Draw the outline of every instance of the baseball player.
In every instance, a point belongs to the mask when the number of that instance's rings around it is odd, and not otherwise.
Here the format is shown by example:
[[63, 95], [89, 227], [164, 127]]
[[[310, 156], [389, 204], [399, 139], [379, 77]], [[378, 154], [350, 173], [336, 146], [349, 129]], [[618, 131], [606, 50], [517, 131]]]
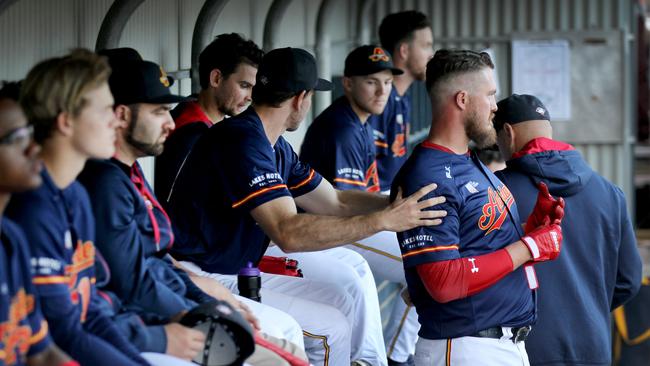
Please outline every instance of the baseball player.
[[361, 190], [371, 192], [380, 192], [371, 126], [367, 124], [369, 116], [380, 114], [384, 109], [392, 84], [393, 75], [400, 75], [402, 71], [393, 67], [390, 58], [381, 47], [370, 45], [355, 48], [346, 58], [343, 82], [344, 94], [318, 116], [309, 127], [301, 148], [300, 159], [311, 166], [336, 188], [343, 190]]
[[[382, 112], [392, 89], [392, 80], [394, 75], [402, 75], [402, 71], [393, 67], [390, 57], [381, 47], [369, 45], [354, 49], [346, 58], [343, 82], [345, 94], [318, 116], [309, 128], [301, 149], [301, 160], [307, 163], [324, 176], [335, 188], [343, 190], [364, 190], [370, 192], [380, 192], [372, 129], [367, 121]], [[375, 278], [379, 280], [387, 280], [405, 285], [405, 278], [397, 240], [392, 232], [382, 232], [348, 246], [367, 258]], [[396, 301], [389, 320], [391, 333], [385, 334], [385, 346], [388, 352], [389, 364], [398, 364], [406, 361], [413, 352], [419, 326], [415, 312], [400, 301]], [[398, 349], [406, 349], [402, 358], [398, 356]], [[306, 259], [303, 255], [296, 257], [303, 263]], [[411, 343], [398, 346], [398, 340], [403, 343]], [[393, 357], [399, 357], [396, 361]]]
[[560, 224], [563, 213], [563, 200], [550, 199], [536, 205], [524, 235], [520, 231], [520, 221], [512, 193], [474, 155], [467, 152], [470, 139], [481, 148], [494, 144], [496, 137], [491, 121], [496, 108], [493, 66], [488, 54], [461, 50], [439, 50], [427, 65], [427, 87], [431, 98], [433, 118], [428, 138], [416, 148], [396, 177], [392, 191], [400, 188], [407, 194], [433, 182], [438, 184], [437, 194], [442, 193], [447, 199], [443, 206], [449, 213], [440, 226], [418, 228], [398, 233], [410, 296], [416, 308], [421, 326], [415, 354], [415, 365], [529, 365], [523, 341], [536, 317], [534, 289], [537, 285], [533, 268], [525, 263], [552, 260], [559, 256], [562, 238]]
[[[141, 60], [123, 60], [114, 52], [109, 59], [113, 70], [109, 82], [115, 101], [119, 123], [116, 155], [110, 160], [88, 162], [79, 179], [89, 192], [96, 218], [97, 244], [112, 271], [111, 279], [106, 288], [116, 294], [126, 308], [136, 311], [144, 320], [154, 324], [176, 320], [199, 303], [212, 302], [213, 298], [204, 293], [195, 285], [184, 270], [175, 267], [167, 253], [173, 242], [171, 222], [150, 188], [136, 159], [160, 153], [165, 139], [174, 125], [169, 112], [168, 103], [185, 101], [185, 98], [169, 94], [169, 83], [159, 65]], [[190, 360], [204, 349], [204, 334], [172, 322], [164, 326], [147, 326], [151, 334], [134, 340], [135, 333], [129, 328], [130, 339], [142, 350], [164, 352]], [[290, 335], [302, 348], [302, 332], [294, 320], [274, 309], [264, 309], [273, 319], [267, 317], [266, 322], [286, 321], [294, 330]], [[226, 296], [221, 297], [248, 317], [255, 326], [257, 321], [248, 308], [233, 297], [228, 290], [222, 289]], [[213, 286], [223, 287], [213, 280]]]
[[[172, 221], [178, 234], [174, 252], [179, 259], [193, 263], [198, 273], [212, 272], [226, 274], [220, 278], [234, 285], [234, 274], [249, 261], [256, 262], [264, 252], [270, 239], [285, 251], [304, 251], [324, 249], [366, 236], [378, 230], [412, 226], [418, 223], [430, 224], [437, 223], [440, 212], [420, 212], [421, 208], [441, 201], [435, 198], [417, 203], [420, 197], [433, 188], [429, 186], [408, 199], [400, 199], [390, 207], [384, 198], [353, 191], [336, 191], [312, 169], [300, 162], [288, 143], [280, 135], [286, 130], [295, 130], [309, 109], [313, 90], [330, 89], [331, 83], [317, 78], [315, 59], [308, 53], [299, 49], [285, 48], [271, 51], [264, 57], [256, 78], [256, 85], [253, 90], [254, 106], [240, 115], [215, 125], [195, 144], [174, 186], [170, 202]], [[294, 316], [306, 331], [306, 346], [309, 352], [308, 338], [331, 342], [324, 336], [310, 332], [308, 326], [317, 327], [343, 325], [348, 328], [355, 325], [355, 309], [347, 294], [330, 285], [301, 278], [263, 274], [262, 301], [275, 304]], [[350, 363], [350, 338], [348, 333], [347, 339], [330, 348], [322, 347], [320, 358], [312, 358], [316, 349], [312, 346], [311, 361], [318, 364], [331, 363], [339, 365]], [[335, 307], [334, 318], [324, 315], [317, 319], [312, 316], [320, 312], [308, 306]], [[363, 342], [363, 327], [357, 327], [352, 330], [354, 342]], [[311, 213], [298, 215], [296, 205]]]
[[39, 149], [33, 142], [32, 137], [33, 128], [27, 125], [27, 121], [18, 103], [19, 86], [15, 83], [5, 83], [0, 89], [0, 169], [3, 173], [0, 179], [0, 228], [0, 302], [0, 328], [2, 332], [2, 365], [33, 365], [78, 366], [77, 362], [73, 361], [54, 344], [49, 334], [48, 325], [41, 314], [39, 299], [33, 286], [27, 243], [24, 234], [16, 224], [7, 218], [2, 217], [12, 193], [37, 188], [41, 183], [40, 175], [41, 163], [37, 156]]
[[162, 199], [162, 204], [166, 205], [171, 187], [186, 157], [199, 136], [211, 126], [229, 116], [235, 116], [244, 110], [250, 104], [252, 91], [258, 66], [264, 53], [254, 42], [244, 39], [236, 33], [218, 35], [199, 55], [199, 79], [201, 87], [197, 100], [180, 103], [172, 112], [176, 127], [167, 140], [162, 154], [156, 157], [155, 173], [155, 185], [156, 195]]
[[[227, 115], [235, 116], [251, 101], [251, 90], [255, 82], [255, 75], [263, 53], [252, 41], [245, 40], [237, 34], [221, 34], [203, 50], [199, 59], [199, 73], [202, 86], [198, 101], [181, 103], [172, 111], [177, 127], [165, 143], [165, 151], [157, 158], [156, 189], [159, 194], [164, 194], [163, 205], [166, 205], [169, 193], [165, 186], [171, 187], [183, 162], [195, 141], [206, 130], [215, 123], [220, 121]], [[311, 278], [318, 278], [320, 267], [331, 268], [336, 265], [336, 276], [329, 274], [328, 278], [343, 291], [350, 294], [345, 297], [351, 297], [366, 306], [359, 306], [359, 313], [376, 313], [376, 328], [380, 329], [381, 325], [378, 313], [379, 307], [375, 290], [373, 305], [371, 296], [363, 296], [369, 292], [366, 288], [374, 288], [374, 280], [366, 262], [355, 253], [349, 251], [345, 253], [336, 253], [350, 258], [347, 263], [354, 263], [344, 267], [334, 259], [321, 257], [315, 265], [301, 259], [301, 269]], [[308, 337], [307, 351], [315, 348], [321, 353], [323, 348], [321, 339], [316, 337]], [[260, 305], [248, 303], [266, 328], [270, 322], [265, 322], [265, 314], [260, 312]], [[293, 321], [284, 321], [271, 312], [268, 317], [275, 320], [272, 324], [286, 328]], [[193, 280], [202, 287], [204, 281], [193, 275]], [[314, 334], [324, 334], [322, 330]], [[268, 309], [263, 303], [261, 308]], [[203, 290], [210, 292], [210, 287]], [[366, 319], [374, 319], [371, 315]], [[370, 297], [370, 301], [363, 301]], [[374, 307], [374, 311], [367, 310]]]
[[67, 353], [82, 364], [103, 365], [144, 365], [148, 364], [120, 332], [112, 321], [101, 313], [95, 282], [94, 220], [86, 191], [75, 179], [88, 158], [108, 158], [114, 153], [115, 127], [116, 121], [112, 109], [113, 99], [107, 84], [110, 68], [100, 57], [87, 51], [79, 50], [66, 56], [42, 61], [29, 72], [22, 86], [21, 103], [29, 121], [34, 125], [34, 135], [36, 142], [42, 145], [41, 157], [45, 166], [40, 175], [43, 183], [38, 189], [15, 195], [7, 208], [7, 216], [15, 220], [24, 230], [30, 246], [33, 282], [41, 300], [41, 309], [50, 326], [51, 335], [56, 343]]
[[411, 102], [409, 97], [406, 93], [415, 80], [423, 81], [426, 75], [425, 71], [427, 62], [433, 55], [433, 38], [430, 22], [423, 13], [411, 10], [387, 15], [382, 21], [379, 28], [379, 38], [382, 47], [392, 55], [392, 61], [396, 68], [402, 69], [405, 73], [395, 76], [392, 89], [385, 108], [378, 118], [371, 119], [377, 152], [377, 164], [381, 190], [386, 192], [390, 189], [393, 178], [407, 158], [407, 140], [411, 116]]
[[[494, 121], [499, 148], [507, 162], [507, 168], [496, 174], [506, 184], [515, 198], [520, 217], [527, 217], [532, 211], [538, 191], [537, 184], [543, 181], [542, 196], [550, 198], [550, 194], [563, 197], [569, 207], [563, 220], [564, 250], [559, 259], [551, 263], [536, 267], [539, 280], [542, 284], [538, 290], [538, 321], [525, 343], [532, 365], [611, 365], [610, 312], [633, 297], [641, 286], [642, 266], [632, 224], [629, 218], [624, 195], [621, 190], [592, 170], [573, 146], [553, 139], [549, 110], [535, 96], [515, 94], [499, 102]], [[576, 329], [590, 336], [576, 336], [570, 333]], [[559, 310], [563, 316], [560, 321], [557, 316]]]

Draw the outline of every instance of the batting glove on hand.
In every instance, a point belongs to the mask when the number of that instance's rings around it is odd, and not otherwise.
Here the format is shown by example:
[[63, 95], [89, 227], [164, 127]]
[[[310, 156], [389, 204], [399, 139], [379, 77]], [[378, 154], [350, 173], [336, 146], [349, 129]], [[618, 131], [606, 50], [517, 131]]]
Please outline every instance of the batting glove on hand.
[[522, 242], [527, 246], [533, 258], [533, 262], [539, 262], [553, 260], [559, 256], [561, 250], [562, 236], [562, 229], [558, 224], [554, 223], [555, 224], [540, 226], [525, 236], [521, 238]]
[[549, 222], [560, 225], [564, 214], [564, 208], [565, 204], [563, 198], [556, 199], [550, 195], [547, 185], [543, 182], [539, 182], [538, 187], [539, 190], [535, 207], [527, 220], [525, 227], [525, 234], [528, 234], [537, 228], [544, 225], [548, 217]]

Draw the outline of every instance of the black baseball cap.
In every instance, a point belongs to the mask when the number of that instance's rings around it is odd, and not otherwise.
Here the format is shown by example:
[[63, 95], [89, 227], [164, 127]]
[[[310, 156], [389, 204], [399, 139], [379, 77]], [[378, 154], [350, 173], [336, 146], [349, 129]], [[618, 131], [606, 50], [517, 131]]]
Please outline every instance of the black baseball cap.
[[345, 60], [344, 76], [362, 76], [372, 74], [386, 70], [390, 70], [393, 75], [398, 75], [403, 74], [403, 70], [394, 67], [388, 52], [387, 52], [381, 47], [373, 45], [365, 45], [357, 48], [348, 54]]
[[111, 63], [113, 69], [109, 81], [109, 85], [115, 100], [115, 104], [132, 104], [136, 103], [167, 104], [183, 102], [190, 99], [180, 96], [171, 94], [169, 87], [171, 84], [165, 72], [162, 67], [155, 63], [148, 61], [133, 59], [122, 59], [118, 62]]
[[497, 103], [497, 110], [493, 120], [494, 126], [497, 132], [501, 131], [505, 122], [512, 125], [522, 122], [537, 120], [542, 120], [551, 121], [550, 116], [548, 111], [542, 102], [534, 96], [530, 95], [523, 95], [513, 94]]
[[332, 82], [318, 78], [316, 62], [315, 58], [308, 52], [302, 49], [287, 47], [272, 50], [265, 54], [257, 72], [255, 89], [256, 87], [265, 92], [285, 92], [290, 93], [305, 90], [310, 90], [325, 91], [332, 90]]

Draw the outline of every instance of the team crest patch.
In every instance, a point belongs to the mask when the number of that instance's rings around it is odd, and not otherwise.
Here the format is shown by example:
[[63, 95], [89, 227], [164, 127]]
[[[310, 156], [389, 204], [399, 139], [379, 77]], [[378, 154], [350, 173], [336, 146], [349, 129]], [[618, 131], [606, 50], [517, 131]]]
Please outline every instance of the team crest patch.
[[478, 221], [478, 225], [481, 230], [485, 231], [485, 235], [501, 228], [507, 217], [509, 210], [514, 203], [514, 198], [506, 186], [502, 186], [496, 192], [492, 187], [488, 187], [488, 202], [483, 205], [481, 213], [482, 213]]
[[390, 59], [388, 55], [386, 55], [383, 49], [379, 47], [375, 47], [373, 51], [373, 54], [369, 56], [369, 59], [374, 62], [380, 62], [378, 61], [388, 62]]
[[170, 83], [167, 77], [167, 75], [163, 68], [161, 67], [159, 67], [160, 71], [160, 76], [159, 80], [165, 87], [169, 87], [170, 85]]

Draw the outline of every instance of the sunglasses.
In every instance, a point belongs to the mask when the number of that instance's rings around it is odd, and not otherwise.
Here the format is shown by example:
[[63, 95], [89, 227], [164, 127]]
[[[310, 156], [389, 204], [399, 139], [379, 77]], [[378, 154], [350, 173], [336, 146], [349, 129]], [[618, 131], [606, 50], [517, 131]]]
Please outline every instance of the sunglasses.
[[25, 147], [31, 142], [33, 136], [34, 130], [33, 125], [28, 125], [26, 126], [20, 127], [12, 130], [0, 138], [0, 145], [17, 145]]

